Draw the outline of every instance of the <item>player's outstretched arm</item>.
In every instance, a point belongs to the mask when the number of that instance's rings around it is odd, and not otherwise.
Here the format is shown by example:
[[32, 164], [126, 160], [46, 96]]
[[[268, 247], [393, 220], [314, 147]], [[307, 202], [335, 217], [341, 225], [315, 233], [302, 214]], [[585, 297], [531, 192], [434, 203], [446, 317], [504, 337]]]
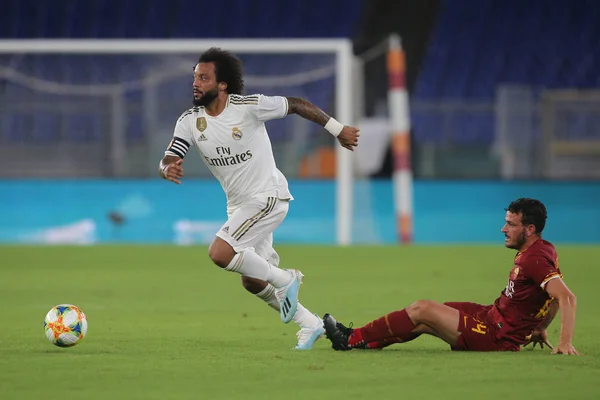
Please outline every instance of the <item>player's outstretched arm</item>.
[[167, 155], [160, 161], [159, 168], [159, 175], [163, 178], [171, 181], [178, 184], [182, 184], [180, 179], [184, 176], [183, 168], [181, 164], [183, 163], [183, 159], [177, 156]]
[[565, 284], [561, 278], [556, 278], [549, 281], [546, 286], [547, 293], [552, 297], [558, 300], [558, 304], [561, 314], [561, 329], [559, 343], [553, 350], [553, 354], [562, 354], [579, 355], [579, 352], [573, 347], [572, 342], [574, 331], [576, 315], [576, 297]]
[[288, 114], [297, 114], [302, 117], [318, 124], [322, 126], [338, 139], [339, 143], [345, 148], [353, 151], [358, 144], [359, 129], [349, 126], [345, 126], [331, 117], [318, 107], [306, 100], [294, 97], [287, 97], [288, 105]]

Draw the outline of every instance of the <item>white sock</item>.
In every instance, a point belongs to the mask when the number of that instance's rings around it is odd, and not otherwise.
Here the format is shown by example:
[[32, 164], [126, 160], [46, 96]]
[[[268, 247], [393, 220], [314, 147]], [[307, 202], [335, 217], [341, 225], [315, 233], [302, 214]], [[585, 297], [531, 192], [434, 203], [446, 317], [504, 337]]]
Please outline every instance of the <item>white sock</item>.
[[277, 288], [281, 287], [289, 283], [292, 277], [291, 273], [273, 266], [255, 252], [248, 249], [236, 254], [225, 270], [238, 273], [245, 276], [262, 280], [268, 282]]
[[266, 303], [273, 309], [278, 312], [280, 311], [280, 306], [278, 301], [275, 295], [275, 289], [273, 285], [269, 284], [261, 291], [255, 295]]
[[301, 327], [306, 327], [313, 328], [322, 323], [321, 319], [307, 309], [298, 302], [297, 311], [293, 317], [293, 321]]
[[[303, 306], [298, 302], [298, 307], [293, 319], [294, 322], [301, 327], [314, 327], [323, 322], [319, 318]], [[280, 308], [279, 303], [275, 295], [275, 288], [271, 285], [267, 285], [264, 290], [256, 294], [257, 297], [261, 299], [265, 302], [272, 308], [279, 313]]]

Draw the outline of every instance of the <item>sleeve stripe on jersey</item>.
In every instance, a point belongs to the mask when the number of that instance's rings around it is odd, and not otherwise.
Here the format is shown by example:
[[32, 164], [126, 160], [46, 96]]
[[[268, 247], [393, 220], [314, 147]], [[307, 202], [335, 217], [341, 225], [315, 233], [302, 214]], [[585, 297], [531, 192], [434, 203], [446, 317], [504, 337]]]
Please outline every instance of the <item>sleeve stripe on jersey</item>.
[[237, 95], [233, 95], [230, 97], [230, 101], [232, 104], [241, 105], [258, 105], [259, 98], [258, 95], [241, 96]]
[[258, 105], [258, 101], [233, 101], [232, 99], [231, 104], [238, 105]]
[[178, 118], [178, 122], [180, 122], [187, 116], [195, 112], [198, 112], [200, 107], [196, 106], [192, 108], [187, 110]]
[[181, 158], [184, 158], [190, 146], [190, 144], [186, 141], [185, 140], [178, 137], [174, 137], [167, 149], [168, 152], [171, 152], [175, 154]]
[[544, 289], [547, 283], [551, 280], [557, 278], [562, 278], [562, 275], [558, 273], [552, 273], [546, 277], [540, 285], [541, 288]]
[[185, 112], [178, 118], [178, 122], [180, 122], [188, 115], [192, 114], [192, 110], [190, 109]]

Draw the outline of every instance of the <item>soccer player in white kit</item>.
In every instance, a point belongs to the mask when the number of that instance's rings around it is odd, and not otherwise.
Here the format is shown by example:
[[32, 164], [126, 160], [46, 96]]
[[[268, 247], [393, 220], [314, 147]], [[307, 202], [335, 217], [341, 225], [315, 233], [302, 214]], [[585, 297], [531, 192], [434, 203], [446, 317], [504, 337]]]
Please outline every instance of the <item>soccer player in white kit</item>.
[[191, 146], [195, 146], [204, 162], [221, 184], [226, 194], [228, 219], [217, 233], [209, 248], [209, 257], [219, 267], [242, 275], [242, 283], [245, 288], [279, 312], [284, 323], [294, 320], [300, 327], [296, 349], [304, 350], [311, 349], [314, 343], [324, 332], [322, 320], [298, 302], [298, 294], [303, 275], [299, 270], [279, 269], [279, 256], [273, 248], [273, 232], [285, 218], [292, 198], [285, 176], [277, 169], [270, 141], [264, 123], [269, 120], [282, 118], [289, 114], [297, 114], [322, 126], [338, 139], [341, 145], [351, 151], [358, 143], [358, 129], [343, 125], [309, 102], [298, 98], [256, 94], [243, 96], [242, 63], [234, 54], [217, 48], [210, 48], [201, 55], [194, 69], [193, 92], [193, 107], [182, 114], [177, 121], [172, 139], [159, 166], [162, 177], [179, 185], [184, 174], [182, 166], [184, 157]]

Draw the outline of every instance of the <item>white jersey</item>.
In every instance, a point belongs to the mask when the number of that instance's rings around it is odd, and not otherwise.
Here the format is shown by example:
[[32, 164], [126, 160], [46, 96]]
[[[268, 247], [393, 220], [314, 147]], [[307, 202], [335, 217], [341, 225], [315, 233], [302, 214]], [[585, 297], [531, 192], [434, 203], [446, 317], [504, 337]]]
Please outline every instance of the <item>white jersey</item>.
[[235, 208], [252, 198], [261, 197], [275, 197], [281, 199], [293, 199], [288, 187], [287, 179], [276, 167], [270, 140], [264, 122], [270, 120], [287, 116], [288, 107], [287, 98], [278, 96], [266, 96], [258, 94], [246, 96], [228, 95], [227, 104], [219, 116], [211, 116], [206, 113], [204, 107], [193, 107], [181, 115], [175, 126], [173, 138], [165, 154], [184, 158], [190, 146], [196, 146], [204, 162], [221, 184], [226, 194], [229, 208]]

